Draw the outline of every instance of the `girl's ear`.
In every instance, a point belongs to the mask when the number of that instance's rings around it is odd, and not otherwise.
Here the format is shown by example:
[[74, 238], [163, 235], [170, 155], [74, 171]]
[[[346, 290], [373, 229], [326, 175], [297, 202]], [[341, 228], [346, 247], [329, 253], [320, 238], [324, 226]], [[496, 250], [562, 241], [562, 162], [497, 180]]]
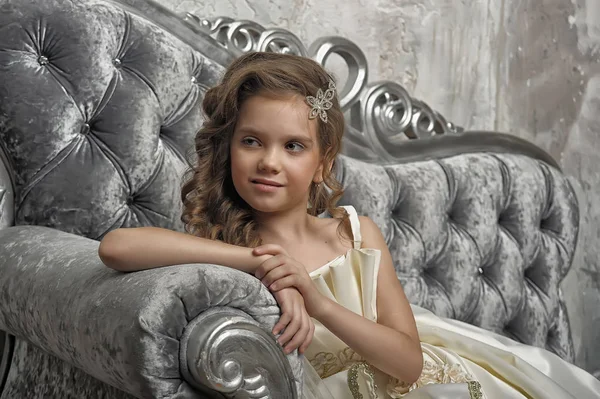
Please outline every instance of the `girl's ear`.
[[320, 165], [317, 169], [315, 173], [313, 178], [313, 182], [317, 184], [322, 183], [324, 180], [324, 174], [330, 173], [331, 170], [333, 166], [333, 160], [328, 162], [326, 162], [324, 158]]

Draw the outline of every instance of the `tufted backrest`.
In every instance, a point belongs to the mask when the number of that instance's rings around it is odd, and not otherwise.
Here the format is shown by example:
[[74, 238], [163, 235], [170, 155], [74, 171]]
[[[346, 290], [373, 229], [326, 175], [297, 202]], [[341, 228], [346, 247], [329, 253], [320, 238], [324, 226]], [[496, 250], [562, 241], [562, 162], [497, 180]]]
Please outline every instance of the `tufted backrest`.
[[574, 352], [566, 310], [559, 287], [560, 282], [569, 270], [577, 240], [579, 215], [577, 201], [572, 187], [559, 171], [538, 160], [522, 155], [473, 153], [426, 161], [392, 165], [368, 165], [347, 157], [342, 157], [338, 173], [346, 191], [340, 203], [354, 205], [359, 213], [370, 216], [381, 228], [387, 240], [397, 271], [411, 303], [430, 309], [436, 314], [467, 322], [511, 337], [521, 342], [547, 348], [565, 359], [573, 361]]
[[45, 1], [23, 0], [12, 4], [4, 2], [0, 9], [0, 139], [14, 174], [16, 212], [14, 223], [43, 225], [97, 239], [112, 228], [124, 226], [151, 225], [180, 229], [180, 197], [181, 177], [186, 166], [185, 156], [202, 121], [200, 103], [206, 88], [216, 84], [224, 68], [163, 29], [108, 1], [49, 0]]

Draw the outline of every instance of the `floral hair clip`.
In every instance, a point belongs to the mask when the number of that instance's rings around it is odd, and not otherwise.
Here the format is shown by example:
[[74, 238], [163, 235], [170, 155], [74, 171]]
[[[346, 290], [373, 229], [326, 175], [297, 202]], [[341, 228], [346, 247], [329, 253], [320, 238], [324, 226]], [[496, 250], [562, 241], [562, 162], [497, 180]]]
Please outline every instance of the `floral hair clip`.
[[316, 98], [312, 96], [307, 96], [306, 99], [308, 105], [312, 107], [309, 115], [309, 119], [313, 119], [319, 116], [324, 123], [327, 123], [328, 119], [327, 113], [326, 111], [332, 108], [333, 104], [331, 100], [334, 98], [335, 94], [336, 87], [334, 82], [331, 79], [329, 82], [328, 88], [324, 93], [320, 87], [317, 92]]

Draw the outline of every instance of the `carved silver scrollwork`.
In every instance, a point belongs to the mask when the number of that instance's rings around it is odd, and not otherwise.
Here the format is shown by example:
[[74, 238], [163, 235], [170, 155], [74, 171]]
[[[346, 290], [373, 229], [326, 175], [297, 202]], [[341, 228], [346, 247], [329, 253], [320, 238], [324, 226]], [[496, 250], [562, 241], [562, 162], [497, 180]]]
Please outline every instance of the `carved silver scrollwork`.
[[261, 328], [258, 323], [242, 312], [229, 308], [214, 308], [205, 312], [195, 319], [186, 332], [186, 343], [187, 369], [191, 378], [185, 379], [196, 383], [197, 388], [202, 389], [207, 387], [232, 398], [293, 399], [298, 398], [297, 388], [294, 384], [294, 377], [289, 362], [273, 336]]
[[325, 65], [329, 55], [336, 54], [343, 58], [348, 68], [348, 78], [339, 94], [340, 100], [340, 105], [343, 111], [347, 110], [358, 101], [367, 83], [368, 67], [366, 57], [356, 44], [342, 37], [331, 36], [318, 39], [310, 46], [309, 51], [311, 57], [322, 65]]
[[287, 30], [278, 28], [266, 30], [261, 34], [256, 50], [259, 51], [265, 51], [282, 53], [287, 54], [292, 54], [300, 56], [307, 57], [308, 53], [305, 47], [299, 38]]
[[266, 29], [257, 23], [243, 20], [245, 21], [237, 21], [229, 23], [227, 28], [222, 34], [217, 36], [217, 40], [221, 43], [236, 56], [240, 56], [251, 51], [256, 51], [260, 37], [260, 36]]
[[435, 134], [434, 130], [435, 126], [435, 119], [433, 112], [429, 106], [423, 102], [417, 100], [413, 100], [413, 111], [411, 121], [411, 129], [413, 134], [418, 138], [423, 138], [430, 137]]
[[267, 29], [255, 22], [246, 20], [236, 21], [227, 17], [219, 17], [212, 21], [204, 18], [200, 18], [192, 13], [185, 13], [183, 19], [186, 23], [196, 29], [200, 29], [209, 34], [232, 53], [235, 57], [253, 51], [264, 51], [298, 55], [301, 56], [309, 56], [306, 48], [298, 37], [289, 31], [284, 29], [278, 28]]
[[404, 134], [411, 125], [413, 117], [412, 102], [410, 97], [404, 88], [399, 84], [392, 82], [380, 82], [369, 85], [369, 86], [360, 99], [360, 111], [359, 118], [354, 119], [355, 127], [368, 133], [368, 136], [376, 139], [376, 142], [383, 146], [395, 145], [406, 138]]
[[205, 18], [201, 18], [196, 15], [192, 13], [184, 13], [182, 16], [182, 20], [189, 26], [196, 30], [200, 30], [206, 33], [211, 35], [216, 36], [222, 31], [227, 31], [228, 27], [228, 24], [234, 22], [233, 18], [225, 17], [219, 17], [212, 21]]
[[[330, 55], [337, 54], [344, 60], [348, 69], [348, 77], [339, 94], [342, 110], [346, 113], [349, 123], [354, 129], [349, 129], [346, 139], [355, 143], [369, 142], [371, 148], [365, 150], [364, 159], [371, 161], [373, 150], [384, 160], [394, 160], [393, 152], [407, 140], [427, 140], [434, 136], [460, 133], [464, 130], [449, 122], [441, 115], [432, 109], [424, 102], [412, 98], [402, 86], [397, 83], [387, 81], [368, 84], [368, 65], [365, 54], [356, 44], [345, 38], [334, 36], [322, 37], [313, 42], [307, 51], [300, 40], [290, 32], [284, 29], [267, 29], [251, 21], [236, 21], [226, 18], [218, 18], [211, 22], [196, 18], [196, 25], [206, 26], [208, 33], [236, 56], [252, 51], [270, 51], [309, 56], [324, 66]], [[353, 156], [361, 159], [354, 145]], [[365, 135], [368, 137], [348, 137], [357, 134]]]

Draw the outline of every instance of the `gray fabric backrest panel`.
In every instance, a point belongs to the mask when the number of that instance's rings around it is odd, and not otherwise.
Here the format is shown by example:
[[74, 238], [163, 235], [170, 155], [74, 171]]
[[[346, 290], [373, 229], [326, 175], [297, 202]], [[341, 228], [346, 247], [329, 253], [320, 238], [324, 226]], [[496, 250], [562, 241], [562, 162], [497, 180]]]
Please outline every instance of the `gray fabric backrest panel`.
[[222, 68], [157, 26], [120, 8], [113, 3], [102, 1], [52, 0], [47, 1], [23, 0], [13, 5], [5, 4], [0, 11], [0, 136], [15, 168], [16, 204], [15, 224], [45, 225], [92, 238], [99, 238], [110, 229], [123, 226], [154, 225], [181, 230], [180, 188], [186, 153], [193, 144], [193, 138], [202, 120], [200, 104], [205, 88], [217, 84]]
[[340, 157], [338, 173], [346, 190], [340, 203], [354, 205], [360, 214], [369, 215], [383, 230], [398, 272], [410, 302], [427, 308], [440, 315], [467, 322], [539, 347], [544, 347], [572, 362], [574, 353], [568, 320], [558, 285], [570, 268], [578, 234], [578, 206], [576, 196], [566, 177], [557, 170], [537, 160], [521, 155], [499, 154], [465, 154], [444, 159], [385, 166], [366, 164], [347, 157]]

